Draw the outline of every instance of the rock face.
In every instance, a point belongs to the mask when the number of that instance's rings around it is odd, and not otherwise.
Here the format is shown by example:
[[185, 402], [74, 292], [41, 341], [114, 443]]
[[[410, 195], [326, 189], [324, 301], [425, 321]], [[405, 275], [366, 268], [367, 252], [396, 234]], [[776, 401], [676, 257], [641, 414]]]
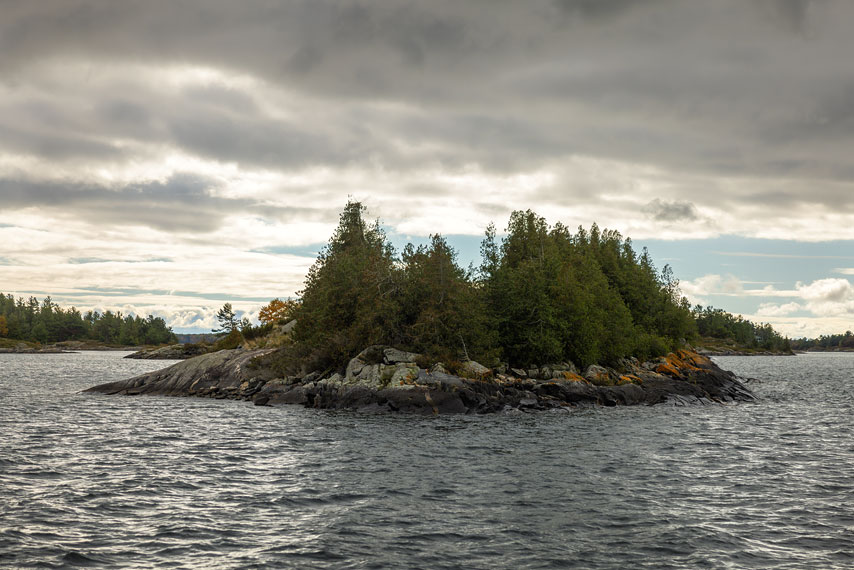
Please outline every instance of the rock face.
[[105, 384], [91, 388], [86, 391], [113, 394], [133, 395], [144, 394], [176, 396], [196, 396], [241, 399], [249, 399], [263, 386], [272, 379], [272, 374], [267, 370], [256, 369], [249, 363], [255, 358], [271, 351], [247, 351], [237, 349], [225, 350], [203, 355], [177, 363], [167, 368], [126, 380]]
[[144, 349], [128, 355], [124, 358], [137, 359], [161, 359], [165, 360], [174, 359], [178, 360], [192, 358], [206, 353], [210, 351], [210, 346], [201, 344], [175, 344], [167, 346], [153, 349]]
[[389, 347], [371, 346], [351, 360], [344, 371], [322, 376], [318, 371], [301, 377], [277, 378], [274, 372], [258, 363], [275, 349], [249, 350], [225, 350], [192, 358], [158, 371], [121, 381], [96, 386], [86, 391], [106, 394], [192, 396], [248, 400], [258, 405], [298, 404], [318, 408], [405, 412], [424, 414], [483, 413], [517, 410], [543, 410], [598, 405], [706, 404], [716, 402], [753, 401], [754, 396], [735, 375], [719, 368], [711, 360], [694, 352], [680, 351], [643, 364], [634, 359], [622, 360], [618, 369], [590, 366], [580, 376], [570, 362], [527, 370], [493, 371], [475, 362], [462, 363], [456, 374], [450, 374], [440, 363], [424, 370], [415, 363], [420, 356]]

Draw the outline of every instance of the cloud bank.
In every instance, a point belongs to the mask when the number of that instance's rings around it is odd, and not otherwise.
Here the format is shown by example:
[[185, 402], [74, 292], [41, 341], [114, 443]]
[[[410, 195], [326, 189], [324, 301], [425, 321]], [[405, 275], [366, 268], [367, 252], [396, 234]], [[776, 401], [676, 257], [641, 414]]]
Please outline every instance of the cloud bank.
[[[491, 220], [501, 226], [513, 209], [530, 207], [571, 227], [597, 222], [636, 238], [685, 239], [731, 235], [816, 241], [851, 238], [854, 219], [851, 155], [854, 144], [854, 73], [843, 54], [850, 53], [854, 6], [841, 0], [808, 1], [726, 0], [719, 2], [565, 0], [518, 3], [472, 2], [270, 2], [49, 0], [3, 3], [0, 37], [0, 222], [3, 290], [21, 292], [87, 286], [219, 293], [248, 299], [295, 294], [310, 256], [252, 252], [295, 250], [325, 242], [348, 195], [362, 200], [397, 233], [421, 236], [434, 232], [479, 235]], [[80, 258], [108, 260], [96, 267], [71, 262]]]

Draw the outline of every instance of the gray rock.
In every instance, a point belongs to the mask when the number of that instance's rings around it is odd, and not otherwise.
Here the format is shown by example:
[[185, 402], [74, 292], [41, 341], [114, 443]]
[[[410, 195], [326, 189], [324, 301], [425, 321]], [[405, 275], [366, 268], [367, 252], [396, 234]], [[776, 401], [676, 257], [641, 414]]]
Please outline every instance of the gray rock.
[[603, 384], [613, 383], [614, 379], [611, 371], [604, 367], [596, 365], [590, 365], [584, 371], [583, 376], [586, 380], [594, 384], [600, 385]]
[[211, 346], [204, 344], [176, 344], [168, 346], [151, 349], [144, 349], [125, 356], [125, 358], [134, 359], [170, 360], [171, 359], [178, 360], [191, 358], [205, 354], [212, 350]]
[[466, 377], [479, 379], [487, 377], [491, 373], [490, 369], [472, 360], [469, 360], [462, 363], [460, 367], [460, 373]]
[[257, 370], [247, 365], [252, 359], [270, 353], [271, 349], [253, 351], [233, 350], [224, 350], [185, 360], [163, 369], [126, 380], [104, 384], [91, 388], [86, 392], [98, 392], [110, 394], [150, 394], [174, 396], [185, 395], [208, 395], [220, 392], [239, 393], [241, 384], [254, 379], [269, 380], [274, 375], [268, 370]]
[[384, 360], [384, 364], [414, 363], [420, 355], [414, 353], [403, 351], [393, 348], [387, 348], [383, 350]]

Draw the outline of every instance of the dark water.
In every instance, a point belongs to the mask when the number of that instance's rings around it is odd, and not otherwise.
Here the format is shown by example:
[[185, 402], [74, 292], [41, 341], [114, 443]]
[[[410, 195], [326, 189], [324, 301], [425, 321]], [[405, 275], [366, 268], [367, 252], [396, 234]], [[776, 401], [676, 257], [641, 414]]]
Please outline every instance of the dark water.
[[0, 567], [344, 568], [854, 568], [854, 444], [851, 413], [854, 402], [854, 355], [719, 358], [721, 365], [765, 381], [752, 384], [762, 401], [732, 406], [607, 408], [560, 413], [427, 418], [323, 412], [296, 407], [266, 408], [230, 401], [147, 397], [133, 398], [78, 394], [81, 388], [160, 367], [163, 363], [123, 360], [115, 352], [69, 355], [0, 355]]

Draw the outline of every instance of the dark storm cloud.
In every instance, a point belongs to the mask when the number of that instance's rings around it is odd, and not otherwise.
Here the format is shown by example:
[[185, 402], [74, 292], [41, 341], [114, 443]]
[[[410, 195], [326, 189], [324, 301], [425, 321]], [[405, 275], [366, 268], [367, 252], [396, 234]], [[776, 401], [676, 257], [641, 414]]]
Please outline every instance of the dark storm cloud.
[[660, 0], [555, 0], [555, 3], [560, 9], [573, 16], [579, 16], [589, 18], [603, 18], [612, 17], [621, 13], [621, 12]]
[[20, 180], [0, 180], [0, 210], [11, 210], [36, 207], [40, 210], [58, 212], [63, 215], [91, 221], [100, 225], [141, 225], [167, 231], [212, 231], [218, 228], [224, 215], [233, 204], [224, 204], [224, 200], [210, 196], [208, 189], [212, 182], [189, 175], [178, 175], [162, 183], [136, 184], [115, 190], [102, 186], [68, 182], [64, 183], [43, 183]]
[[125, 148], [119, 141], [130, 141], [154, 145], [162, 143], [177, 146], [189, 154], [224, 162], [237, 162], [274, 168], [289, 168], [320, 164], [342, 164], [377, 152], [390, 153], [383, 140], [373, 140], [370, 130], [350, 120], [345, 124], [336, 123], [334, 131], [324, 120], [330, 117], [307, 113], [288, 119], [268, 116], [246, 92], [214, 86], [195, 86], [168, 92], [139, 82], [122, 94], [110, 92], [62, 116], [58, 108], [43, 100], [0, 100], [0, 130], [5, 136], [0, 139], [0, 151], [30, 154], [54, 160], [120, 160], [145, 150]]
[[[0, 2], [0, 146], [2, 150], [60, 160], [125, 160], [132, 151], [125, 142], [176, 147], [193, 156], [284, 170], [313, 166], [339, 167], [371, 161], [402, 170], [430, 165], [454, 168], [476, 163], [488, 171], [534, 170], [582, 155], [712, 176], [849, 181], [853, 172], [848, 159], [854, 147], [851, 98], [854, 71], [848, 63], [854, 4], [837, 0], [734, 0], [690, 3], [671, 0], [544, 0], [537, 2], [329, 2], [320, 0], [284, 2], [164, 1], [119, 3], [102, 0]], [[104, 69], [120, 77], [122, 65], [147, 67], [196, 66], [216, 69], [225, 76], [249, 76], [258, 80], [258, 88], [209, 82], [174, 88], [150, 78], [103, 79]], [[710, 199], [699, 190], [686, 199], [695, 203]], [[260, 101], [270, 91], [282, 99]], [[278, 106], [288, 107], [284, 115], [270, 111]]]
[[654, 199], [642, 209], [656, 221], [670, 222], [691, 221], [699, 219], [699, 215], [696, 208], [692, 203], [684, 201], [672, 201], [670, 202], [659, 199]]
[[762, 6], [784, 26], [793, 31], [798, 32], [802, 32], [806, 29], [808, 14], [811, 5], [817, 3], [813, 0], [759, 0]]
[[0, 212], [31, 208], [58, 216], [89, 221], [99, 226], [144, 226], [167, 232], [186, 233], [215, 231], [223, 225], [227, 216], [236, 212], [247, 212], [263, 218], [285, 221], [322, 219], [324, 214], [309, 208], [272, 206], [247, 199], [223, 198], [211, 192], [219, 186], [219, 182], [182, 172], [163, 182], [156, 181], [113, 188], [102, 185], [73, 182], [36, 182], [24, 180], [0, 179]]

